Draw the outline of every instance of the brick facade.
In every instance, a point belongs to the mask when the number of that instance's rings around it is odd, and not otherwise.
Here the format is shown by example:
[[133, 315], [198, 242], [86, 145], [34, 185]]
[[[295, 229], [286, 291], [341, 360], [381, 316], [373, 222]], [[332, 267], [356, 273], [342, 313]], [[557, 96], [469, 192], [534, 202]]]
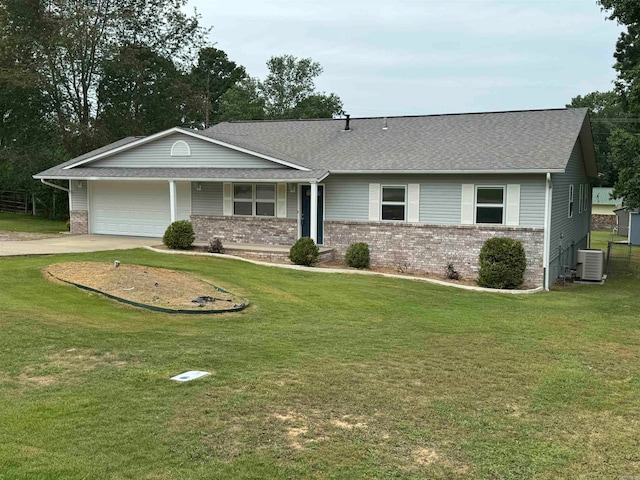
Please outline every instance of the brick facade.
[[79, 210], [73, 211], [73, 209], [70, 213], [70, 232], [73, 234], [89, 234], [88, 221], [88, 212], [85, 210]]
[[375, 222], [325, 221], [324, 226], [324, 244], [335, 249], [336, 258], [341, 258], [350, 244], [356, 242], [365, 242], [369, 244], [372, 265], [394, 269], [400, 272], [426, 273], [443, 276], [447, 265], [450, 261], [463, 278], [477, 279], [479, 252], [485, 240], [494, 237], [509, 237], [522, 242], [526, 253], [527, 267], [525, 274], [525, 284], [535, 286], [543, 285], [543, 229], [496, 226], [441, 226]]
[[615, 215], [593, 214], [591, 220], [591, 230], [610, 230], [617, 225], [617, 216]]
[[228, 243], [260, 244], [277, 245], [292, 245], [297, 239], [298, 232], [297, 221], [293, 219], [256, 217], [229, 217], [192, 215], [191, 220], [196, 236], [196, 241], [205, 242], [213, 238], [220, 238], [223, 244]]

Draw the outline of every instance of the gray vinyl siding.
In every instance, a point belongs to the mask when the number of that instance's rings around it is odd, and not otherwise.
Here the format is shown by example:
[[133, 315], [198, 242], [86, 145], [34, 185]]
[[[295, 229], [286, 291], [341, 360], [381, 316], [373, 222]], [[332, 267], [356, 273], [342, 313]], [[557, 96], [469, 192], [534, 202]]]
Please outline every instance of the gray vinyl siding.
[[197, 182], [192, 182], [191, 195], [192, 193], [192, 215], [198, 215], [223, 216], [223, 184], [219, 182], [202, 182], [200, 192], [196, 188]]
[[[199, 167], [218, 168], [277, 168], [282, 166], [276, 163], [183, 134], [176, 133], [157, 140], [91, 163], [92, 167], [126, 167], [135, 168], [190, 167], [195, 168]], [[191, 156], [171, 156], [171, 149], [174, 143], [179, 140], [183, 140], [188, 144], [191, 150]]]
[[462, 184], [487, 185], [498, 185], [517, 184], [521, 185], [520, 200], [520, 227], [544, 227], [545, 177], [542, 175], [485, 175], [481, 176], [463, 175], [341, 175], [335, 174], [330, 176], [323, 182], [326, 186], [326, 220], [357, 221], [368, 221], [369, 191], [369, 183], [377, 183], [384, 185], [407, 185], [411, 183], [420, 183], [420, 223], [438, 225], [459, 225], [461, 221], [461, 206]]
[[75, 211], [88, 211], [87, 188], [87, 181], [81, 181], [82, 188], [78, 188], [79, 182], [71, 180], [69, 185], [70, 189], [71, 203], [70, 210]]
[[[581, 145], [579, 139], [575, 145], [569, 160], [565, 173], [552, 174], [552, 205], [550, 239], [550, 279], [551, 283], [568, 268], [575, 264], [576, 249], [587, 248], [591, 209], [590, 202], [586, 211], [580, 212], [579, 203], [579, 197], [580, 186], [589, 183], [585, 170]], [[570, 185], [574, 184], [574, 209], [572, 218], [568, 218]], [[588, 194], [590, 199], [590, 186]]]
[[[196, 182], [193, 182], [191, 190], [192, 200], [192, 215], [223, 216], [223, 182], [202, 182], [200, 191], [196, 190]], [[296, 192], [291, 193], [287, 187], [287, 218], [292, 219], [296, 219], [297, 215], [299, 187], [296, 187]]]

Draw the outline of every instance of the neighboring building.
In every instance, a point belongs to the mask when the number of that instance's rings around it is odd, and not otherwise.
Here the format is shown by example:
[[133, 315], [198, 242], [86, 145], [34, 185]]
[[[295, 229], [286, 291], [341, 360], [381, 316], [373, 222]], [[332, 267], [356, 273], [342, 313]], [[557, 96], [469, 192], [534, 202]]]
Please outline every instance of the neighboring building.
[[179, 219], [191, 219], [199, 241], [218, 236], [225, 243], [288, 245], [306, 235], [342, 255], [351, 243], [361, 241], [370, 244], [373, 265], [441, 274], [450, 261], [463, 276], [476, 277], [479, 251], [486, 238], [506, 236], [523, 242], [527, 256], [526, 283], [549, 286], [575, 262], [576, 249], [587, 247], [591, 212], [589, 179], [597, 175], [589, 117], [586, 109], [547, 110], [380, 118], [304, 120], [220, 123], [202, 132], [175, 128], [143, 138], [129, 137], [35, 175], [39, 180], [69, 180], [71, 229], [73, 233], [161, 236], [170, 222]]
[[592, 230], [610, 230], [616, 226], [616, 217], [615, 210], [621, 208], [622, 204], [622, 199], [612, 198], [613, 191], [613, 187], [592, 187]]

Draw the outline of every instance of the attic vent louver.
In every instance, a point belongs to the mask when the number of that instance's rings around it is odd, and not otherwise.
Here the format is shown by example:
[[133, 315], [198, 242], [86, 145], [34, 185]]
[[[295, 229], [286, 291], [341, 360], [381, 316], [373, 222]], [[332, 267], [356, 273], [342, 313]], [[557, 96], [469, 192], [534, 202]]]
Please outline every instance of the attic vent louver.
[[350, 115], [348, 114], [344, 115], [346, 116], [345, 131], [349, 131], [350, 129]]

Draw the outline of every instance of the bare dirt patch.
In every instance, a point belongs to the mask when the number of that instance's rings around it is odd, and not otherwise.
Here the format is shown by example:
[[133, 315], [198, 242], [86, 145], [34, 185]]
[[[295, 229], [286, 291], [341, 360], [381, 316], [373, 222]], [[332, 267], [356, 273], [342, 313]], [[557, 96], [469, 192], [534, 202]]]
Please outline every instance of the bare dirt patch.
[[204, 280], [182, 272], [130, 264], [121, 264], [117, 267], [110, 263], [86, 262], [71, 262], [51, 265], [45, 269], [48, 278], [57, 279], [91, 288], [98, 291], [133, 302], [173, 310], [206, 311], [222, 311], [242, 308], [246, 304], [246, 300], [221, 290]]

